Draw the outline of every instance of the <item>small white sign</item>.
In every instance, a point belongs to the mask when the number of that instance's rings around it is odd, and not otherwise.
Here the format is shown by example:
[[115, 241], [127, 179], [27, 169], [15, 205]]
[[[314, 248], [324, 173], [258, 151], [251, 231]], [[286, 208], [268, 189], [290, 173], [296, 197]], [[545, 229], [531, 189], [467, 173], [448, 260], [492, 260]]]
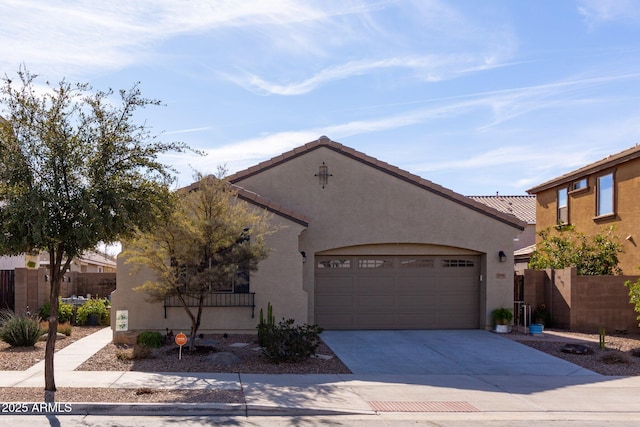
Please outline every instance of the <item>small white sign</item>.
[[117, 332], [121, 332], [129, 330], [128, 329], [128, 310], [117, 310], [116, 313], [116, 323], [115, 327]]

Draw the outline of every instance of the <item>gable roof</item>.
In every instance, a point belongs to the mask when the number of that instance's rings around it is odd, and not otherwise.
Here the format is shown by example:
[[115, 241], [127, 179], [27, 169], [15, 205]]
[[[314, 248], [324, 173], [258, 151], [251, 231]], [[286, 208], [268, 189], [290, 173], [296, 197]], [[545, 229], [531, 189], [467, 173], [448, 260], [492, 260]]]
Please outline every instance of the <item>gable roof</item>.
[[505, 213], [513, 215], [528, 224], [535, 224], [536, 220], [536, 197], [533, 195], [521, 195], [509, 196], [498, 195], [494, 196], [467, 196], [476, 201], [484, 204]]
[[636, 144], [635, 146], [616, 154], [610, 155], [605, 158], [578, 169], [560, 176], [551, 180], [545, 182], [526, 191], [530, 194], [535, 194], [540, 192], [584, 177], [604, 170], [612, 167], [635, 159], [640, 158], [640, 146]]
[[[231, 188], [236, 192], [238, 198], [251, 204], [304, 226], [308, 228], [309, 222], [309, 218], [286, 208], [268, 199], [237, 185], [230, 183]], [[199, 180], [187, 186], [179, 189], [178, 191], [190, 192], [198, 189], [199, 185]], [[210, 175], [206, 178], [212, 178], [217, 179], [214, 176]]]
[[243, 180], [320, 148], [326, 148], [336, 152], [394, 177], [452, 201], [518, 229], [523, 230], [525, 226], [523, 222], [514, 216], [500, 211], [415, 175], [334, 141], [325, 136], [321, 136], [318, 140], [313, 141], [285, 153], [236, 173], [226, 178], [231, 183], [235, 184]]

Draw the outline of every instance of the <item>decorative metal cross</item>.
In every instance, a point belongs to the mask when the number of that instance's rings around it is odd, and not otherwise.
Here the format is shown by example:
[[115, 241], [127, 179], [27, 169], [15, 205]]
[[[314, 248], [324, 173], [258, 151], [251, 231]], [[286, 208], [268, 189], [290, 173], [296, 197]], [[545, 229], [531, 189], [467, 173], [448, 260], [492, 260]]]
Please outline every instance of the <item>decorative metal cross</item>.
[[333, 175], [328, 172], [328, 167], [324, 162], [319, 166], [319, 170], [318, 174], [313, 175], [319, 178], [319, 183], [322, 187], [324, 189], [328, 184], [328, 178]]

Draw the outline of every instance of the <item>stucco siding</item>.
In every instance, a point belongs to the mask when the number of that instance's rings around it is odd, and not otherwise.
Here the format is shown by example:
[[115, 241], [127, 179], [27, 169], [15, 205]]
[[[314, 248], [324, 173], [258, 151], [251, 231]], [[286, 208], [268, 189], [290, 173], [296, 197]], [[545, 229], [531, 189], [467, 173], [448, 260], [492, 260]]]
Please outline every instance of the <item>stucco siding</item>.
[[[575, 226], [576, 230], [592, 236], [612, 225], [615, 225], [615, 234], [620, 237], [619, 242], [623, 245], [624, 252], [619, 256], [620, 266], [625, 274], [636, 274], [640, 265], [640, 227], [640, 203], [638, 203], [638, 194], [640, 194], [640, 159], [636, 159], [591, 175], [584, 176], [588, 181], [588, 187], [584, 190], [568, 192], [568, 207], [569, 223]], [[557, 225], [557, 189], [568, 187], [569, 183], [563, 183], [537, 193], [537, 213], [536, 217], [537, 231]], [[596, 218], [596, 183], [597, 177], [612, 171], [614, 172], [615, 194], [614, 206], [615, 215], [601, 219]], [[632, 237], [627, 240], [628, 235]]]
[[[268, 302], [272, 303], [277, 321], [284, 317], [293, 318], [302, 323], [307, 320], [307, 297], [302, 288], [301, 278], [302, 258], [298, 249], [297, 239], [304, 226], [273, 216], [271, 221], [278, 231], [266, 238], [266, 245], [272, 249], [267, 258], [259, 264], [259, 271], [251, 273], [250, 284], [250, 292], [255, 292], [255, 312], [252, 318], [252, 309], [248, 307], [208, 307], [204, 309], [200, 329], [201, 333], [226, 332], [255, 332], [260, 308], [266, 308]], [[155, 330], [164, 332], [167, 328], [176, 332], [181, 331], [188, 333], [191, 325], [190, 320], [182, 307], [166, 307], [166, 319], [163, 303], [148, 303], [146, 293], [133, 290], [148, 280], [154, 280], [154, 275], [149, 270], [141, 269], [138, 273], [134, 273], [132, 265], [126, 262], [126, 258], [122, 255], [118, 257], [117, 288], [112, 294], [112, 326], [115, 332], [115, 314], [117, 310], [128, 310], [129, 331]], [[195, 314], [197, 308], [191, 308]]]
[[[300, 249], [310, 256], [337, 248], [371, 244], [432, 245], [464, 249], [482, 255], [482, 309], [484, 313], [482, 327], [490, 325], [489, 314], [493, 308], [512, 305], [513, 263], [511, 252], [514, 238], [521, 230], [441, 196], [326, 148], [320, 148], [275, 167], [236, 182], [236, 184], [283, 204], [313, 220], [301, 237]], [[313, 263], [306, 262], [304, 269], [304, 287], [309, 296], [309, 321], [313, 320]], [[331, 174], [324, 189], [320, 184], [316, 175], [323, 161]], [[510, 259], [504, 263], [499, 263], [498, 250], [506, 251]]]

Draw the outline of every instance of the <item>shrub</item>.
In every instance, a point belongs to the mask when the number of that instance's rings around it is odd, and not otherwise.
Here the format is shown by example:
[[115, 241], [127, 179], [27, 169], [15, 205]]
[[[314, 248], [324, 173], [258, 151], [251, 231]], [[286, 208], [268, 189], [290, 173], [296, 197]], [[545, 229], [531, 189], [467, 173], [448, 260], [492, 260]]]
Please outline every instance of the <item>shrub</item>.
[[137, 344], [142, 345], [153, 348], [158, 348], [162, 346], [164, 341], [162, 334], [159, 333], [159, 332], [145, 331], [138, 336], [137, 340]]
[[[72, 326], [70, 323], [66, 323], [62, 324], [58, 323], [57, 328], [57, 332], [61, 333], [67, 336], [70, 336], [72, 332]], [[40, 329], [45, 332], [47, 332], [49, 327], [49, 323], [45, 321], [44, 322], [40, 322]]]
[[123, 361], [134, 360], [147, 359], [152, 357], [152, 349], [144, 345], [134, 345], [133, 348], [120, 349], [116, 351], [116, 358]]
[[35, 345], [44, 332], [40, 328], [39, 322], [35, 319], [13, 313], [9, 311], [5, 311], [0, 314], [1, 321], [0, 332], [0, 339], [12, 346], [19, 347], [31, 347]]
[[510, 324], [513, 318], [513, 314], [511, 310], [507, 308], [497, 308], [492, 311], [492, 316], [493, 320], [496, 325], [506, 325]]
[[263, 352], [269, 360], [276, 363], [285, 362], [298, 362], [308, 358], [315, 354], [315, 352], [320, 342], [319, 335], [323, 331], [318, 325], [308, 325], [296, 326], [293, 319], [282, 320], [279, 324], [263, 329], [263, 342], [264, 340]]
[[[63, 302], [59, 299], [58, 319], [59, 324], [67, 323], [72, 321], [74, 308], [73, 305]], [[50, 312], [50, 303], [46, 302], [38, 311], [38, 316], [41, 321], [48, 321]]]
[[72, 332], [72, 327], [70, 323], [66, 323], [62, 324], [58, 324], [57, 330], [66, 336], [70, 336]]
[[265, 347], [267, 343], [267, 339], [269, 332], [275, 325], [275, 318], [273, 314], [273, 308], [270, 302], [268, 302], [266, 320], [262, 309], [260, 309], [259, 323], [257, 327], [258, 331], [257, 335], [258, 337], [258, 343], [261, 347]]
[[78, 324], [85, 325], [89, 324], [90, 316], [95, 318], [95, 319], [99, 325], [109, 325], [109, 311], [106, 307], [103, 299], [90, 299], [83, 305], [78, 308], [76, 318]]

